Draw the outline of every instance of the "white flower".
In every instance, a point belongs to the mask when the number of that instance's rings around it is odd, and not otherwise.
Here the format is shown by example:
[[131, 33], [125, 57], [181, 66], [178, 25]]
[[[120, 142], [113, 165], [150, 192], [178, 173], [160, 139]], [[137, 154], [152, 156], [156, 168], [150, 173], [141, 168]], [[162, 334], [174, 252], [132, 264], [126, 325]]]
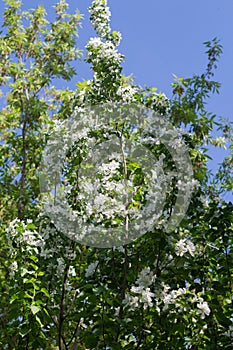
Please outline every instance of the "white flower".
[[151, 95], [151, 108], [152, 108], [156, 111], [163, 115], [166, 115], [170, 113], [170, 107], [171, 109], [170, 101], [166, 96], [165, 94], [161, 93], [154, 93], [152, 97]]
[[12, 253], [14, 249], [12, 245], [13, 239], [16, 244], [19, 247], [24, 251], [26, 250], [30, 253], [34, 252], [38, 253], [38, 251], [37, 247], [43, 247], [44, 243], [44, 241], [37, 231], [29, 229], [28, 229], [27, 225], [31, 224], [32, 220], [28, 219], [26, 223], [16, 218], [16, 219], [9, 223], [9, 225], [7, 229], [6, 230], [7, 235], [8, 233], [8, 238], [11, 251]]
[[140, 273], [137, 279], [136, 284], [144, 288], [146, 288], [151, 285], [154, 281], [155, 277], [156, 276], [152, 274], [154, 273], [150, 271], [150, 267], [146, 267], [148, 268], [144, 268]]
[[222, 334], [228, 337], [232, 337], [233, 339], [233, 326], [229, 326], [228, 332], [227, 330], [225, 333]]
[[18, 223], [21, 221], [17, 218], [14, 219], [14, 220], [9, 223], [9, 228], [13, 229], [17, 226], [17, 222]]
[[137, 91], [137, 89], [132, 87], [133, 86], [127, 85], [129, 86], [120, 86], [118, 89], [116, 94], [121, 97], [124, 102], [131, 102], [133, 99], [133, 97]]
[[111, 14], [110, 10], [108, 6], [106, 6], [106, 2], [104, 2], [101, 0], [95, 0], [89, 8], [89, 12], [91, 16], [91, 18], [92, 24], [98, 35], [107, 38], [110, 33], [110, 28], [109, 23]]
[[195, 249], [195, 245], [189, 240], [186, 241], [186, 245], [187, 251], [191, 254], [189, 255], [194, 256]]
[[125, 253], [125, 250], [123, 246], [119, 246], [115, 248], [116, 250], [122, 253]]
[[87, 278], [93, 275], [99, 263], [99, 261], [95, 261], [97, 262], [92, 263], [86, 268], [85, 273], [85, 277]]
[[186, 253], [187, 251], [186, 244], [184, 239], [181, 240], [176, 243], [175, 250], [177, 255], [179, 256], [183, 256], [185, 252]]
[[[104, 61], [108, 60], [107, 61], [111, 60], [116, 62], [117, 63], [121, 63], [125, 57], [121, 54], [120, 54], [111, 41], [103, 42], [98, 38], [91, 38], [86, 46], [87, 50], [88, 50], [87, 57], [89, 59], [93, 61], [93, 63], [99, 63], [99, 60]], [[96, 50], [98, 47], [98, 55], [96, 58]]]
[[155, 294], [150, 291], [150, 288], [146, 288], [146, 290], [143, 290], [142, 293], [141, 299], [140, 301], [144, 304], [144, 308], [145, 310], [148, 306], [151, 307], [153, 306], [152, 300], [152, 297], [156, 296], [155, 295]]
[[164, 289], [161, 294], [161, 296], [160, 296], [164, 304], [163, 310], [166, 310], [169, 304], [174, 304], [177, 306], [175, 307], [180, 307], [179, 300], [176, 300], [181, 296], [186, 294], [187, 290], [186, 288], [180, 288], [177, 290], [172, 290], [169, 292], [170, 287], [166, 285], [163, 285]]
[[69, 269], [69, 275], [73, 277], [77, 276], [76, 275], [76, 272], [74, 266], [70, 266]]
[[127, 307], [129, 307], [129, 310], [135, 311], [134, 310], [139, 307], [139, 298], [136, 296], [132, 296], [128, 294], [127, 295], [126, 293], [125, 298], [123, 301], [124, 306], [125, 304], [124, 308]]
[[15, 274], [15, 273], [18, 269], [18, 265], [16, 261], [15, 261], [10, 265], [9, 270], [10, 268], [10, 278], [13, 278]]
[[142, 292], [143, 288], [142, 286], [132, 286], [131, 289], [132, 292], [135, 293], [139, 293], [140, 294]]
[[207, 302], [201, 302], [197, 304], [198, 309], [199, 307], [198, 313], [201, 314], [201, 319], [204, 319], [207, 314], [207, 316], [209, 315], [211, 311], [209, 307]]
[[18, 267], [18, 265], [16, 261], [15, 261], [10, 265], [10, 269], [14, 270], [12, 271], [17, 271]]
[[143, 304], [143, 308], [145, 309], [148, 307], [152, 307], [153, 305], [153, 299], [152, 299], [155, 295], [155, 294], [151, 292], [150, 288], [148, 286], [152, 284], [155, 278], [155, 275], [150, 271], [150, 267], [145, 267], [140, 273], [136, 281], [137, 286], [132, 286], [130, 290], [133, 293], [137, 294], [137, 296], [133, 296], [127, 295], [127, 296], [124, 302], [127, 306], [130, 306], [130, 310], [132, 310], [140, 306], [138, 305]]
[[95, 38], [90, 38], [88, 42], [88, 46], [95, 47], [95, 48], [102, 45], [103, 43], [99, 37], [93, 37]]
[[113, 174], [112, 175], [116, 173], [120, 166], [120, 163], [114, 160], [110, 160], [112, 161], [108, 163], [105, 163], [101, 164], [101, 165], [98, 170], [99, 170], [99, 172], [105, 175], [109, 175]]
[[116, 307], [118, 308], [115, 308], [115, 313], [114, 314], [115, 316], [119, 316], [120, 312], [120, 307]]
[[193, 243], [189, 240], [185, 239], [181, 239], [176, 243], [175, 248], [176, 253], [178, 256], [182, 256], [187, 252], [189, 252], [191, 256], [194, 256], [195, 249], [196, 249]]

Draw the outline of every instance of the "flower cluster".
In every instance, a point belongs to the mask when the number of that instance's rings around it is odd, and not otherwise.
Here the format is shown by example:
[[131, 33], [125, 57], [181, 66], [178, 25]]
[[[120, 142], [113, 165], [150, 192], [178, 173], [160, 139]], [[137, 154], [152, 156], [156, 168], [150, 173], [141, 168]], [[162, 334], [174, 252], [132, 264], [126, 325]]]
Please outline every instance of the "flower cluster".
[[17, 261], [13, 261], [9, 267], [9, 272], [10, 270], [9, 276], [10, 278], [14, 278], [15, 274], [18, 270], [18, 265]]
[[[200, 186], [200, 182], [198, 180], [194, 179], [190, 180], [192, 181], [187, 181], [186, 186], [187, 191], [192, 191], [198, 189]], [[180, 180], [178, 180], [177, 183], [177, 188], [180, 190], [182, 190], [184, 185], [182, 181]], [[182, 147], [182, 144], [178, 145], [174, 145], [173, 147], [175, 148], [176, 147]]]
[[156, 98], [152, 106], [153, 109], [158, 112], [162, 115], [167, 115], [169, 114], [171, 110], [171, 106], [170, 101], [166, 96], [164, 93], [158, 93], [156, 96]]
[[87, 62], [91, 64], [94, 74], [93, 84], [91, 90], [92, 96], [98, 99], [98, 102], [104, 99], [105, 100], [110, 98], [112, 100], [113, 96], [116, 97], [116, 92], [121, 83], [121, 73], [122, 69], [121, 64], [124, 60], [124, 56], [118, 52], [116, 48], [119, 44], [121, 39], [121, 34], [116, 31], [111, 32], [111, 29], [109, 24], [110, 16], [110, 9], [106, 6], [107, 0], [95, 0], [89, 8], [91, 23], [99, 36], [95, 38], [91, 38], [88, 42], [86, 47], [87, 51]]
[[87, 278], [92, 276], [95, 272], [98, 266], [99, 262], [100, 261], [96, 261], [94, 262], [89, 265], [88, 266], [85, 271], [85, 277]]
[[36, 253], [37, 255], [39, 251], [38, 248], [43, 247], [44, 243], [43, 239], [36, 229], [30, 218], [25, 222], [20, 220], [17, 218], [10, 222], [8, 228], [7, 226], [6, 231], [10, 252], [12, 254], [14, 254], [15, 248], [16, 246], [21, 249], [22, 252], [27, 252], [31, 254]]
[[201, 299], [200, 297], [199, 302], [198, 304], [197, 302], [198, 314], [200, 314], [201, 319], [203, 319], [206, 317], [204, 316], [209, 316], [209, 315], [211, 311], [207, 302], [203, 301], [202, 297]]
[[126, 293], [125, 298], [123, 301], [124, 307], [128, 307], [130, 311], [140, 307], [140, 305], [143, 305], [143, 308], [146, 309], [153, 306], [153, 300], [152, 298], [156, 295], [152, 292], [151, 291], [150, 286], [154, 281], [156, 277], [150, 269], [150, 267], [147, 267], [142, 270], [139, 275], [135, 283], [137, 285], [131, 287], [131, 293]]
[[8, 246], [8, 254], [9, 254], [7, 263], [8, 265], [9, 276], [13, 283], [11, 288], [15, 289], [20, 288], [19, 284], [15, 283], [15, 279], [17, 281], [18, 276], [24, 277], [28, 274], [32, 275], [35, 274], [38, 268], [36, 264], [38, 257], [45, 244], [43, 237], [39, 234], [38, 230], [30, 218], [25, 221], [20, 220], [17, 218], [10, 222], [8, 227], [5, 230]]
[[150, 268], [145, 268], [139, 275], [136, 281], [136, 286], [132, 286], [129, 293], [126, 293], [125, 298], [123, 301], [124, 307], [125, 309], [127, 307], [130, 311], [134, 311], [142, 305], [144, 309], [154, 306], [159, 314], [161, 313], [161, 309], [164, 313], [166, 311], [172, 314], [177, 313], [189, 312], [194, 317], [192, 318], [199, 317], [202, 319], [209, 315], [211, 311], [207, 302], [203, 298], [200, 294], [195, 294], [192, 290], [192, 292], [189, 291], [188, 286], [181, 288], [175, 289], [171, 289], [171, 287], [163, 282], [162, 282], [160, 287], [157, 286], [155, 292], [151, 291], [152, 285], [155, 281], [156, 276], [150, 271]]
[[174, 311], [179, 312], [186, 312], [189, 310], [190, 314], [192, 313], [193, 317], [201, 316], [199, 318], [203, 319], [210, 314], [211, 311], [207, 302], [203, 298], [200, 294], [196, 294], [189, 291], [188, 286], [184, 288], [179, 288], [175, 290], [170, 290], [170, 286], [163, 284], [163, 290], [159, 296], [162, 301], [164, 305], [163, 307], [163, 311], [167, 310], [170, 305], [172, 305], [171, 312], [174, 313]]
[[100, 38], [110, 41], [116, 46], [118, 46], [121, 40], [121, 35], [122, 34], [117, 31], [115, 31], [111, 32], [111, 29], [109, 24], [110, 20], [111, 13], [106, 0], [95, 0], [89, 8], [90, 18], [91, 21], [93, 26]]
[[[175, 162], [179, 165], [177, 172], [172, 172], [172, 176], [177, 177], [179, 186], [187, 189], [183, 195], [188, 203], [190, 192], [185, 186], [190, 187], [187, 179], [189, 170], [182, 148], [182, 142], [174, 142], [177, 138], [177, 132], [164, 120], [154, 112], [153, 117], [153, 123], [147, 123], [145, 132], [142, 120], [144, 115], [146, 121], [148, 109], [136, 105], [112, 104], [103, 104], [96, 107], [76, 107], [72, 117], [72, 123], [68, 121], [55, 125], [54, 132], [44, 153], [44, 160], [43, 169], [47, 175], [46, 184], [51, 184], [49, 195], [45, 208], [53, 222], [57, 222], [60, 230], [66, 232], [73, 237], [79, 232], [79, 241], [90, 232], [99, 230], [107, 234], [107, 229], [112, 229], [117, 237], [122, 230], [126, 216], [130, 227], [130, 239], [146, 232], [153, 231], [156, 225], [163, 226], [170, 220], [168, 212], [165, 208], [166, 198], [173, 190], [172, 183], [173, 179], [168, 172], [163, 173], [164, 163], [166, 158], [165, 154], [159, 154], [159, 159], [154, 159], [145, 146], [148, 133], [150, 138], [149, 142], [155, 145], [164, 143], [169, 150], [173, 145]], [[176, 244], [177, 255], [180, 247], [180, 257], [184, 248], [192, 254], [193, 248], [190, 242], [181, 241]], [[177, 216], [182, 218], [187, 207], [183, 204], [184, 210], [182, 212], [179, 203], [174, 208], [174, 221], [177, 226]], [[65, 177], [68, 183], [64, 188], [61, 178], [62, 166], [66, 162]], [[78, 156], [82, 160], [77, 166], [69, 165], [70, 159], [74, 159]], [[139, 151], [144, 163], [143, 168], [138, 161]], [[134, 91], [125, 88], [122, 93], [130, 91], [129, 100], [133, 95]], [[132, 124], [137, 126], [131, 134]], [[54, 192], [56, 192], [56, 206], [54, 202]], [[156, 222], [162, 217], [164, 221], [160, 223]], [[78, 189], [74, 181], [75, 177], [78, 182]], [[112, 240], [113, 235], [109, 233], [108, 237]], [[125, 171], [129, 172], [126, 181]], [[118, 126], [124, 123], [124, 128]], [[170, 136], [163, 138], [163, 134]], [[69, 155], [66, 159], [66, 150]], [[53, 183], [56, 177], [57, 184]], [[154, 130], [154, 124], [158, 127]], [[179, 166], [181, 169], [178, 175]]]
[[110, 10], [108, 6], [106, 6], [106, 0], [95, 0], [89, 8], [90, 16], [91, 14], [90, 19], [94, 28], [99, 36], [103, 38], [107, 38], [109, 35], [111, 30], [109, 24], [111, 15]]
[[137, 92], [138, 91], [137, 88], [130, 86], [132, 85], [128, 85], [126, 86], [120, 86], [117, 91], [116, 94], [116, 95], [120, 97], [123, 102], [127, 103], [131, 103], [135, 102], [135, 100], [134, 96]]
[[171, 110], [171, 105], [170, 101], [166, 96], [164, 93], [157, 93], [153, 91], [150, 91], [150, 93], [147, 97], [146, 95], [146, 105], [156, 112], [157, 112], [160, 114], [165, 116], [170, 114]]
[[91, 38], [86, 46], [87, 52], [87, 62], [92, 63], [93, 71], [95, 72], [95, 76], [100, 78], [107, 75], [116, 78], [116, 76], [120, 74], [122, 69], [120, 64], [124, 61], [124, 56], [118, 52], [114, 44], [110, 41], [103, 42], [100, 38]]
[[182, 256], [186, 253], [188, 252], [192, 256], [194, 256], [194, 253], [196, 249], [194, 244], [188, 239], [180, 239], [175, 245], [175, 251], [177, 256]]
[[164, 288], [160, 295], [160, 299], [161, 299], [164, 305], [162, 310], [166, 310], [167, 309], [169, 305], [174, 304], [175, 306], [180, 308], [181, 306], [179, 301], [179, 297], [186, 295], [187, 291], [187, 289], [185, 288], [179, 288], [176, 290], [171, 290], [170, 292], [170, 286], [163, 284], [163, 288]]

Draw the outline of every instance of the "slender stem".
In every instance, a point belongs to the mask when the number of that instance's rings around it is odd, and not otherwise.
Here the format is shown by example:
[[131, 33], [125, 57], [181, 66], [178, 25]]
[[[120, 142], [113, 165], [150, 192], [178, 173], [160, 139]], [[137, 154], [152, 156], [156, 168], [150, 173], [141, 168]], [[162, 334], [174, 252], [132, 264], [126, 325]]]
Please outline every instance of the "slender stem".
[[[120, 140], [121, 144], [121, 148], [123, 160], [124, 172], [125, 189], [127, 186], [128, 175], [126, 159], [125, 157], [124, 146], [122, 138], [122, 136]], [[129, 200], [128, 191], [126, 191], [126, 201], [125, 205], [126, 211], [125, 226], [126, 232], [128, 232], [129, 226], [129, 219], [128, 212]]]
[[142, 342], [143, 337], [144, 333], [144, 315], [143, 306], [141, 309], [141, 322], [140, 333], [137, 346], [136, 349], [139, 349]]
[[161, 271], [159, 267], [161, 256], [161, 245], [159, 242], [159, 247], [157, 259], [156, 264], [156, 276], [159, 277], [160, 277]]
[[105, 333], [105, 329], [104, 316], [104, 300], [102, 300], [102, 310], [101, 314], [102, 324], [102, 336], [104, 345], [104, 349], [106, 349]]
[[116, 287], [118, 286], [118, 281], [116, 275], [116, 267], [115, 254], [114, 250], [112, 247], [112, 252], [113, 256], [112, 260], [113, 266], [113, 274]]
[[[121, 293], [121, 300], [125, 299], [125, 294], [128, 282], [127, 280], [128, 262], [128, 254], [127, 247], [125, 244], [124, 251], [124, 270], [123, 283]], [[121, 149], [123, 162], [124, 174], [125, 188], [127, 188], [128, 173], [127, 168], [127, 164], [126, 160], [125, 153], [123, 138], [123, 129], [121, 133], [117, 129], [118, 133], [118, 137], [119, 135]], [[126, 236], [126, 240], [128, 239], [129, 221], [128, 209], [129, 205], [129, 200], [128, 191], [126, 191], [126, 200], [125, 207], [126, 211], [125, 224]], [[123, 307], [121, 304], [119, 314], [119, 318], [122, 319], [123, 315]], [[118, 338], [120, 333], [120, 324], [119, 324], [117, 332], [115, 339], [117, 341]]]
[[[120, 140], [120, 144], [122, 156], [123, 162], [124, 174], [125, 190], [126, 188], [127, 190], [127, 185], [128, 175], [127, 164], [125, 155], [125, 151], [123, 139], [123, 129], [121, 133], [118, 130], [118, 135]], [[126, 190], [126, 195], [125, 210], [126, 214], [125, 219], [126, 240], [128, 239], [129, 221], [128, 209], [129, 205], [129, 198], [128, 191]]]
[[22, 152], [23, 160], [21, 173], [21, 177], [19, 183], [20, 189], [19, 193], [18, 206], [18, 218], [21, 219], [22, 219], [23, 212], [23, 208], [22, 203], [24, 187], [25, 187], [26, 169], [27, 156], [26, 147], [26, 127], [27, 125], [26, 118], [24, 118], [23, 126], [22, 131], [22, 145], [23, 149]]
[[58, 323], [58, 336], [59, 350], [62, 350], [62, 344], [64, 344], [66, 349], [67, 349], [67, 347], [64, 341], [62, 334], [63, 323], [65, 316], [64, 318], [65, 300], [65, 296], [67, 280], [68, 279], [69, 265], [66, 265], [64, 272], [64, 276], [62, 288], [62, 292], [60, 304], [59, 325]]
[[71, 339], [67, 345], [68, 347], [71, 344], [74, 339], [74, 343], [72, 349], [73, 350], [77, 350], [78, 342], [79, 342], [78, 340], [78, 336], [80, 325], [80, 319], [79, 322], [78, 322], [71, 338]]
[[[229, 257], [227, 249], [228, 249], [227, 245], [225, 243], [224, 245], [224, 250], [226, 261], [227, 272], [228, 278], [228, 286], [230, 293], [230, 295], [232, 295], [233, 287], [232, 279], [231, 274], [229, 262]], [[223, 233], [223, 241], [225, 240], [225, 236]], [[231, 302], [232, 308], [233, 306], [233, 298]]]

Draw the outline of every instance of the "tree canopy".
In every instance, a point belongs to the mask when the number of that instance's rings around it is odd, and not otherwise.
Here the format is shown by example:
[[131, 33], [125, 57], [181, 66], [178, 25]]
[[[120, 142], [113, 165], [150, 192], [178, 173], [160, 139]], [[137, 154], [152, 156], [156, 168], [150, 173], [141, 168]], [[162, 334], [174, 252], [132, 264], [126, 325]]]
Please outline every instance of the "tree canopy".
[[[176, 76], [172, 84], [173, 98], [169, 99], [154, 87], [140, 87], [122, 72], [124, 57], [117, 49], [122, 35], [110, 27], [110, 11], [105, 0], [94, 0], [89, 9], [91, 22], [97, 34], [87, 42], [86, 63], [92, 67], [93, 79], [78, 82], [75, 90], [59, 89], [53, 86], [57, 78], [69, 81], [76, 74], [71, 62], [80, 59], [82, 52], [77, 46], [77, 35], [82, 18], [81, 13], [69, 14], [66, 0], [60, 0], [54, 7], [56, 17], [53, 22], [48, 22], [43, 4], [29, 11], [22, 11], [22, 1], [5, 0], [4, 20], [0, 40], [0, 79], [3, 101], [0, 113], [0, 219], [1, 265], [0, 276], [1, 300], [0, 305], [1, 325], [0, 344], [2, 349], [64, 349], [68, 350], [91, 349], [231, 349], [233, 340], [233, 276], [233, 204], [224, 200], [221, 195], [233, 189], [232, 170], [232, 123], [219, 118], [207, 110], [207, 102], [213, 93], [219, 93], [220, 84], [213, 80], [217, 62], [223, 49], [217, 38], [204, 43], [208, 62], [203, 74], [185, 78]], [[215, 175], [207, 168], [209, 144], [219, 147], [227, 146], [231, 153], [226, 156]], [[66, 222], [73, 222], [67, 211], [56, 211], [58, 201], [64, 198], [78, 219], [85, 223], [82, 232], [76, 230], [72, 236]], [[183, 154], [179, 149], [186, 149], [191, 163], [190, 179], [187, 174], [187, 162], [179, 169], [176, 154]], [[46, 197], [44, 186], [48, 189], [50, 180], [55, 178], [63, 166], [61, 180], [55, 180], [55, 190]], [[130, 222], [143, 211], [144, 215], [139, 223], [139, 234], [135, 235]], [[139, 126], [128, 117], [136, 112], [146, 116]], [[145, 150], [137, 157], [131, 157], [131, 147], [139, 144]], [[119, 233], [122, 226], [131, 239], [124, 241]], [[96, 116], [107, 115], [104, 125], [97, 124]], [[111, 140], [119, 144], [120, 153], [112, 146], [106, 147]], [[47, 174], [41, 179], [45, 158], [48, 166]], [[173, 217], [177, 224], [168, 230], [167, 224]], [[92, 148], [98, 150], [99, 158], [90, 157]], [[92, 227], [91, 235], [85, 241], [86, 227]], [[97, 232], [101, 242], [98, 246], [93, 232]], [[217, 127], [222, 136], [214, 136]], [[151, 165], [150, 174], [146, 173]]]

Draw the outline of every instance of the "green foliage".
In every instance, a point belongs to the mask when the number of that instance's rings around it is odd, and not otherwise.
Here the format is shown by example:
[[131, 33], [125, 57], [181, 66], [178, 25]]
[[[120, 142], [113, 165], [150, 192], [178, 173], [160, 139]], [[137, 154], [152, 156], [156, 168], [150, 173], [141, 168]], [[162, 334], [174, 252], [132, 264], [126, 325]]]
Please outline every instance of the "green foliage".
[[[7, 103], [0, 113], [1, 139], [3, 143], [1, 153], [1, 181], [3, 193], [3, 200], [0, 206], [0, 212], [3, 219], [17, 216], [21, 218], [30, 216], [30, 212], [35, 210], [35, 202], [39, 194], [38, 181], [35, 173], [40, 162], [44, 141], [44, 128], [51, 124], [51, 116], [56, 110], [56, 105], [50, 97], [49, 89], [54, 78], [61, 77], [68, 80], [76, 73], [69, 62], [79, 57], [80, 51], [76, 47], [77, 26], [81, 18], [80, 14], [70, 15], [66, 12], [65, 2], [61, 1], [55, 6], [56, 14], [56, 19], [52, 24], [46, 20], [44, 7], [40, 5], [35, 10], [21, 12], [21, 1], [6, 1], [7, 6], [4, 14], [3, 33], [0, 40], [0, 83], [7, 86], [5, 99]], [[62, 99], [61, 93], [58, 98]], [[9, 199], [8, 193], [12, 194]]]
[[[88, 42], [86, 61], [92, 65], [93, 79], [77, 83], [76, 91], [58, 90], [52, 86], [54, 78], [71, 79], [75, 73], [71, 63], [81, 55], [76, 46], [77, 28], [81, 19], [81, 14], [67, 14], [68, 3], [61, 0], [55, 5], [56, 19], [51, 24], [47, 21], [44, 7], [40, 5], [35, 10], [21, 11], [21, 1], [7, 0], [0, 42], [0, 81], [5, 102], [0, 113], [1, 140], [0, 145], [0, 235], [1, 253], [0, 257], [1, 319], [0, 349], [41, 349], [45, 350], [118, 349], [228, 349], [232, 348], [233, 332], [232, 320], [233, 314], [232, 294], [233, 282], [233, 205], [222, 200], [219, 194], [232, 189], [232, 154], [225, 158], [215, 178], [210, 175], [207, 167], [208, 153], [205, 143], [217, 146], [228, 146], [232, 151], [232, 125], [223, 119], [217, 121], [217, 117], [206, 110], [206, 100], [214, 93], [219, 91], [220, 85], [211, 79], [222, 49], [217, 39], [204, 43], [207, 49], [208, 63], [205, 73], [188, 78], [176, 78], [172, 85], [174, 95], [171, 101], [153, 87], [144, 89], [135, 85], [131, 77], [125, 77], [122, 73], [123, 56], [116, 50], [120, 40], [120, 33], [111, 30], [109, 23], [109, 11], [105, 0], [94, 0], [90, 8], [91, 20], [98, 36]], [[168, 234], [160, 224], [136, 240], [122, 247], [98, 249], [85, 246], [69, 239], [64, 232], [59, 231], [54, 224], [43, 212], [43, 199], [40, 193], [38, 174], [42, 154], [51, 131], [58, 123], [71, 118], [76, 110], [106, 102], [135, 103], [160, 113], [161, 118], [168, 118], [175, 127], [185, 127], [180, 132], [182, 139], [189, 148], [195, 179], [198, 183], [185, 217], [177, 229]], [[66, 177], [72, 189], [68, 194], [69, 203], [77, 211], [86, 203], [78, 200], [79, 189], [78, 174], [80, 164], [87, 151], [87, 141], [84, 136], [67, 153]], [[129, 158], [120, 164], [118, 173], [113, 172], [109, 178], [109, 184], [131, 178], [135, 189], [132, 207], [138, 208], [145, 198], [148, 182], [139, 163]], [[164, 155], [164, 173], [174, 171], [174, 161], [163, 145], [154, 144], [153, 140], [145, 146], [158, 158]], [[174, 177], [168, 190], [161, 222], [171, 214], [177, 191], [177, 186]], [[136, 143], [138, 135], [123, 123], [118, 125], [112, 133]], [[103, 129], [88, 134], [88, 138], [94, 138], [100, 142], [107, 140]], [[216, 124], [222, 136], [213, 137], [211, 133]], [[110, 218], [104, 217], [104, 224], [111, 226]], [[119, 214], [115, 224], [120, 225], [123, 219]], [[112, 198], [118, 194], [114, 188], [111, 193]], [[102, 180], [101, 172], [97, 177]]]

